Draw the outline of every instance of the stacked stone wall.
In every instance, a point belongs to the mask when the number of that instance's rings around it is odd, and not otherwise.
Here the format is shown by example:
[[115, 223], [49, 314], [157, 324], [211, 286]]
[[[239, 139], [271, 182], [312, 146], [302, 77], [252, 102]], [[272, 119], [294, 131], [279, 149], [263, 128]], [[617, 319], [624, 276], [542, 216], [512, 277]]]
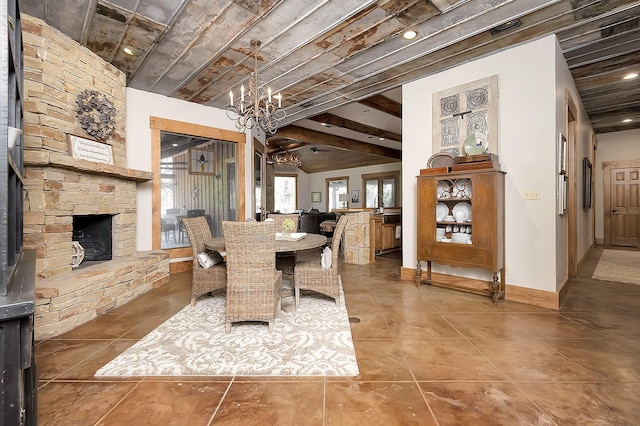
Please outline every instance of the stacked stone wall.
[[369, 223], [370, 217], [370, 212], [348, 213], [350, 219], [347, 223], [344, 232], [344, 248], [345, 262], [347, 263], [363, 265], [371, 262], [370, 253], [370, 227]]
[[[24, 54], [24, 160], [25, 168], [24, 221], [24, 247], [37, 251], [35, 336], [40, 339], [60, 334], [169, 281], [169, 259], [165, 252], [136, 253], [136, 183], [151, 180], [152, 173], [127, 168], [125, 134], [125, 74], [43, 21], [23, 14], [22, 19]], [[113, 214], [112, 243], [114, 260], [76, 270], [72, 268], [75, 252], [72, 245], [73, 215]], [[97, 141], [83, 130], [77, 117], [77, 96], [86, 89], [95, 90], [106, 96], [115, 108], [115, 129], [106, 139]], [[112, 165], [74, 157], [68, 148], [71, 135], [110, 146], [112, 153]]]

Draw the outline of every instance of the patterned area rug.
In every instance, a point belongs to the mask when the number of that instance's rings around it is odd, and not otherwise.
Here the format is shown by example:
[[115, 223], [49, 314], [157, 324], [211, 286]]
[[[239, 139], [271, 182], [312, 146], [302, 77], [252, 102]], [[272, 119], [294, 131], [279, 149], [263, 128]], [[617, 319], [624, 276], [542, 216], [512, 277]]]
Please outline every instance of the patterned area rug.
[[302, 293], [299, 310], [293, 310], [294, 299], [290, 297], [283, 298], [282, 307], [292, 312], [282, 311], [276, 319], [273, 333], [269, 334], [267, 323], [233, 323], [230, 334], [225, 334], [225, 300], [224, 295], [200, 298], [194, 307], [187, 306], [123, 353], [97, 371], [95, 376], [357, 376], [359, 373], [343, 293], [341, 307], [337, 307], [333, 300], [309, 293]]
[[592, 277], [593, 279], [633, 284], [640, 285], [640, 251], [604, 250], [602, 254]]

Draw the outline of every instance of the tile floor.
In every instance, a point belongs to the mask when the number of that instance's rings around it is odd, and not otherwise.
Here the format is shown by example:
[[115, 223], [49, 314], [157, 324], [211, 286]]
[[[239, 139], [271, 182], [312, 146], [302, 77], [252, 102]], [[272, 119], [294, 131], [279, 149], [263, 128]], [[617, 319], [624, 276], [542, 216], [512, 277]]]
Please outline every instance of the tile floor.
[[589, 280], [602, 249], [596, 249], [585, 265], [559, 312], [506, 301], [495, 308], [486, 297], [424, 285], [417, 290], [413, 283], [399, 280], [400, 260], [389, 256], [367, 266], [341, 265], [341, 271], [349, 315], [362, 321], [351, 325], [361, 375], [354, 378], [259, 378], [235, 377], [94, 379], [93, 372], [189, 303], [189, 273], [174, 274], [170, 283], [59, 337], [37, 343], [39, 425], [197, 425], [220, 424], [247, 425], [571, 425], [640, 425], [640, 286]]

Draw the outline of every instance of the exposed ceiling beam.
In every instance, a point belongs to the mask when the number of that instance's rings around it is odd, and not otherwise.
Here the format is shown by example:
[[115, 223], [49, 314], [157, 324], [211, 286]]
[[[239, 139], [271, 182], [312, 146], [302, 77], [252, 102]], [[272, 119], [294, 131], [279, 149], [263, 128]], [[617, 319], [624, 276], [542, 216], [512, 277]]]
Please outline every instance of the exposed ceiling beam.
[[292, 125], [288, 125], [278, 130], [278, 137], [284, 137], [312, 144], [321, 145], [326, 145], [341, 149], [374, 155], [392, 158], [401, 159], [401, 151], [390, 148], [358, 141], [329, 134]]
[[393, 132], [387, 131], [351, 120], [328, 113], [323, 113], [310, 118], [308, 119], [318, 122], [324, 123], [354, 131], [361, 133], [399, 142], [401, 142], [401, 135]]
[[402, 107], [401, 103], [399, 103], [382, 95], [374, 95], [367, 98], [359, 100], [358, 102], [371, 108], [373, 108], [399, 118], [402, 118]]

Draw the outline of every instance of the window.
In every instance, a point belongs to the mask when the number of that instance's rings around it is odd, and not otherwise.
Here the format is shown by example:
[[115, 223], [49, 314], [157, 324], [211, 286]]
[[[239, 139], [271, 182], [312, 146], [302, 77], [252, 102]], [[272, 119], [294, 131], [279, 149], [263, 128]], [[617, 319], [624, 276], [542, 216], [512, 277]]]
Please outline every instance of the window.
[[362, 175], [363, 181], [363, 187], [365, 188], [364, 201], [364, 207], [368, 208], [389, 207], [399, 207], [398, 195], [399, 193], [399, 179], [400, 171], [386, 173]]
[[[234, 131], [215, 128], [156, 117], [150, 117], [153, 177], [152, 190], [152, 248], [170, 251], [172, 258], [177, 258], [191, 256], [192, 252], [186, 231], [181, 224], [181, 217], [205, 216], [209, 224], [213, 237], [222, 236], [221, 222], [225, 220], [237, 220], [245, 217], [245, 186], [235, 182], [245, 182], [245, 170], [236, 166], [236, 158], [244, 158], [246, 135]], [[188, 147], [210, 149], [215, 150], [215, 157], [204, 158], [205, 171], [212, 165], [213, 175], [189, 173]]]
[[331, 211], [335, 209], [341, 209], [348, 208], [348, 202], [349, 198], [348, 193], [348, 177], [337, 177], [335, 178], [330, 178], [326, 179], [327, 187], [327, 211]]
[[297, 175], [284, 175], [280, 174], [275, 176], [274, 181], [274, 210], [283, 213], [292, 213], [296, 211], [297, 207]]

